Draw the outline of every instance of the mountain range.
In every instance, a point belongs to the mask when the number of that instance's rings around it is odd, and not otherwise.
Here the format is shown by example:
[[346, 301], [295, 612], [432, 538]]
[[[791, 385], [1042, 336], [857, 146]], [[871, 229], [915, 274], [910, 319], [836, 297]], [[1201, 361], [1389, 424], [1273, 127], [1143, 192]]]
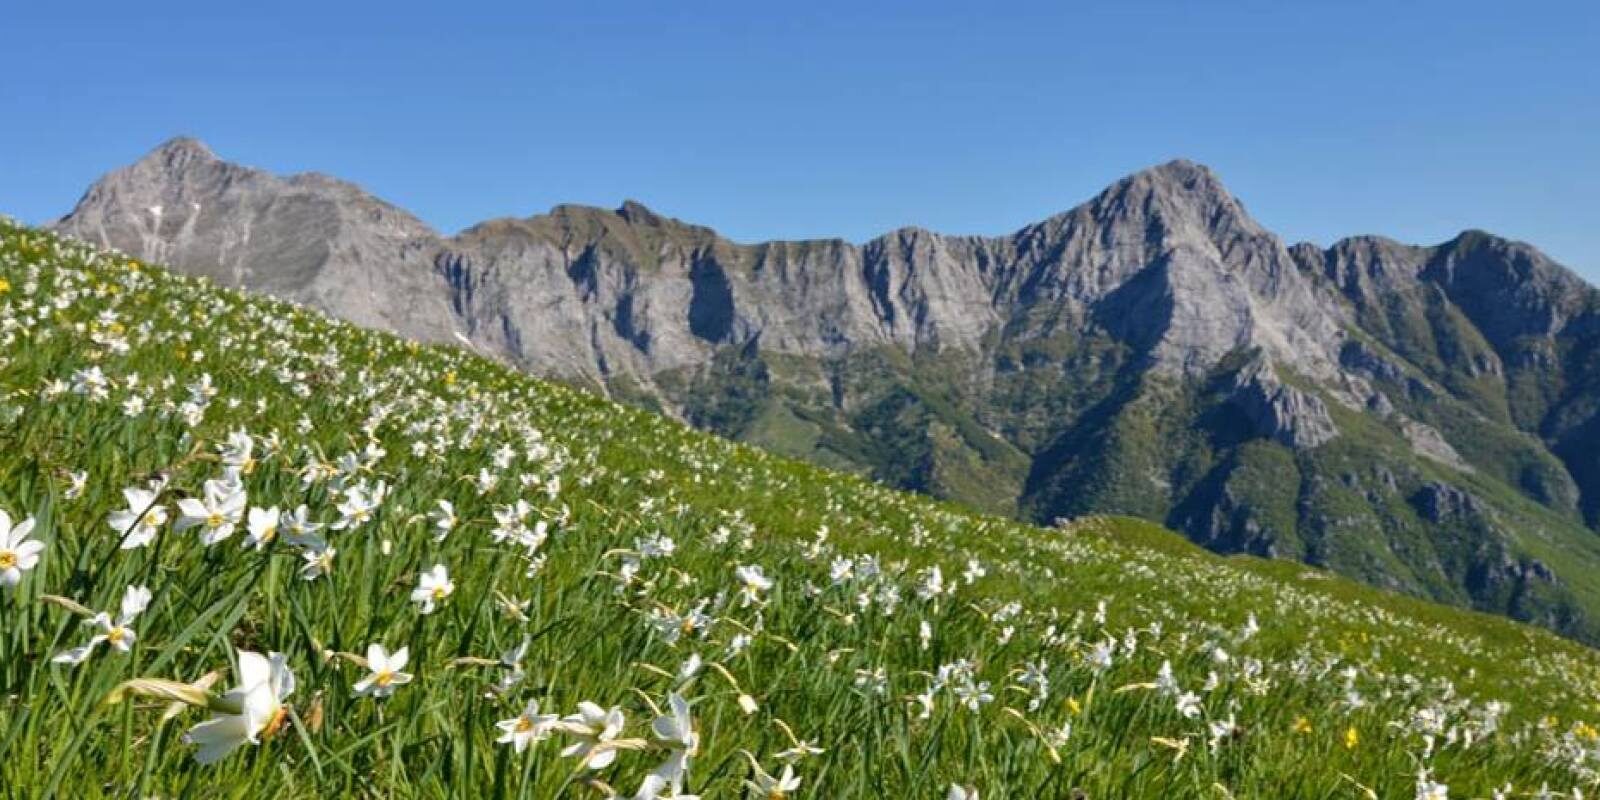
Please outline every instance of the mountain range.
[[752, 444], [992, 511], [1044, 522], [1103, 512], [1157, 520], [1214, 550], [1304, 560], [1383, 587], [1531, 621], [1590, 642], [1600, 641], [1600, 292], [1529, 245], [1473, 230], [1431, 247], [1360, 235], [1330, 245], [1287, 244], [1255, 221], [1206, 166], [1175, 160], [1126, 177], [1079, 206], [1001, 237], [951, 236], [905, 227], [862, 244], [825, 240], [741, 244], [628, 201], [616, 210], [564, 205], [536, 217], [489, 220], [450, 237], [349, 183], [315, 173], [284, 177], [221, 160], [200, 142], [180, 137], [95, 183], [54, 230], [230, 286], [269, 294], [426, 342], [457, 343], [540, 375], [563, 379]]

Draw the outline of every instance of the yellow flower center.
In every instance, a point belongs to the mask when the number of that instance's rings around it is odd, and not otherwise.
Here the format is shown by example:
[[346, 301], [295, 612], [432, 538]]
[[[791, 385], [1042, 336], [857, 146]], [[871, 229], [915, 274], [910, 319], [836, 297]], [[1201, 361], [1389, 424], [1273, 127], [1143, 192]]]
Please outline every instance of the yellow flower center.
[[215, 528], [220, 527], [223, 523], [223, 518], [221, 514], [213, 512], [207, 518], [206, 523], [208, 527]]
[[13, 551], [7, 550], [0, 550], [0, 569], [10, 569], [16, 567], [18, 562], [17, 556]]
[[113, 626], [107, 634], [107, 640], [113, 644], [121, 643], [126, 638], [126, 630], [121, 626]]
[[526, 716], [518, 718], [515, 728], [516, 732], [523, 733], [530, 731], [534, 728], [534, 722]]
[[288, 720], [290, 709], [289, 705], [283, 705], [276, 710], [273, 716], [264, 727], [262, 733], [262, 738], [268, 738], [274, 735], [285, 727]]
[[445, 586], [441, 585], [435, 587], [432, 591], [432, 597], [436, 600], [443, 600], [448, 594], [448, 590]]
[[277, 526], [267, 526], [260, 532], [260, 539], [263, 541], [270, 541], [274, 539], [277, 533]]
[[394, 681], [394, 672], [388, 669], [384, 669], [377, 672], [374, 679], [374, 683], [380, 687], [388, 687]]
[[148, 527], [157, 527], [160, 523], [160, 518], [156, 511], [153, 509], [146, 512], [141, 519], [142, 525]]

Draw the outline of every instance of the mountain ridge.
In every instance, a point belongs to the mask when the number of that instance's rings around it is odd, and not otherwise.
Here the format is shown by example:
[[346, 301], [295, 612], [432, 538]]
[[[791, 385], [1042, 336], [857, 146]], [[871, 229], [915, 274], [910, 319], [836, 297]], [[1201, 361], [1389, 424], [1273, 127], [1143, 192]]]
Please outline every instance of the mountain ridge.
[[1471, 230], [1426, 248], [1363, 235], [1327, 245], [1288, 244], [1255, 221], [1208, 167], [1178, 158], [1124, 177], [1082, 204], [1000, 236], [949, 236], [905, 226], [856, 245], [841, 239], [739, 243], [628, 200], [616, 210], [560, 204], [544, 215], [488, 220], [449, 237], [348, 183], [309, 172], [285, 178], [223, 162], [195, 139], [177, 139], [94, 185], [57, 231], [425, 341], [463, 342], [524, 369], [576, 382], [741, 440], [989, 509], [1043, 521], [1089, 513], [1126, 513], [1168, 523], [1214, 549], [1301, 558], [1388, 587], [1532, 620], [1591, 639], [1600, 613], [1600, 488], [1600, 458], [1584, 446], [1600, 428], [1600, 292], [1532, 247]]

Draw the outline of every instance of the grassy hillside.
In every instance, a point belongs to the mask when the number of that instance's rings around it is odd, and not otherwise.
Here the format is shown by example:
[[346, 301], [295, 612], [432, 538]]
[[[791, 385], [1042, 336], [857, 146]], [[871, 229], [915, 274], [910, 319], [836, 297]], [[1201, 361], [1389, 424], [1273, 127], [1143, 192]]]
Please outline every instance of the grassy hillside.
[[[1217, 558], [1147, 523], [1095, 517], [1055, 531], [989, 518], [725, 442], [574, 390], [531, 380], [465, 352], [417, 346], [3, 224], [0, 246], [0, 506], [16, 529], [0, 549], [0, 785], [18, 795], [178, 797], [336, 796], [604, 797], [609, 796], [944, 797], [958, 784], [988, 797], [1404, 797], [1447, 783], [1451, 798], [1595, 786], [1600, 661], [1593, 652], [1530, 627], [1385, 594], [1286, 562]], [[382, 657], [406, 647], [404, 665]]]

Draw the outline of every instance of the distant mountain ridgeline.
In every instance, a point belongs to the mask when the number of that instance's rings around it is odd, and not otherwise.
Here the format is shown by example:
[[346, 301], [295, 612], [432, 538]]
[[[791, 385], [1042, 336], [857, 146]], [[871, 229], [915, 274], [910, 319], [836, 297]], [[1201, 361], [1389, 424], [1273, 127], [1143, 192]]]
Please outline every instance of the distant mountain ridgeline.
[[1600, 292], [1531, 247], [1472, 230], [1433, 248], [1357, 236], [1327, 248], [1285, 244], [1254, 221], [1206, 167], [1178, 160], [1127, 177], [1076, 208], [1001, 237], [946, 236], [908, 227], [859, 245], [837, 240], [739, 244], [630, 202], [615, 211], [563, 205], [540, 217], [487, 221], [450, 238], [350, 184], [316, 174], [282, 177], [224, 162], [195, 140], [177, 139], [97, 182], [55, 230], [236, 286], [311, 305], [360, 324], [430, 341], [457, 341], [532, 372], [580, 383], [734, 438], [904, 487], [1039, 521], [1103, 512], [1160, 520], [1212, 549], [1301, 559], [1385, 587], [1529, 620], [1593, 642], [1600, 634]]

